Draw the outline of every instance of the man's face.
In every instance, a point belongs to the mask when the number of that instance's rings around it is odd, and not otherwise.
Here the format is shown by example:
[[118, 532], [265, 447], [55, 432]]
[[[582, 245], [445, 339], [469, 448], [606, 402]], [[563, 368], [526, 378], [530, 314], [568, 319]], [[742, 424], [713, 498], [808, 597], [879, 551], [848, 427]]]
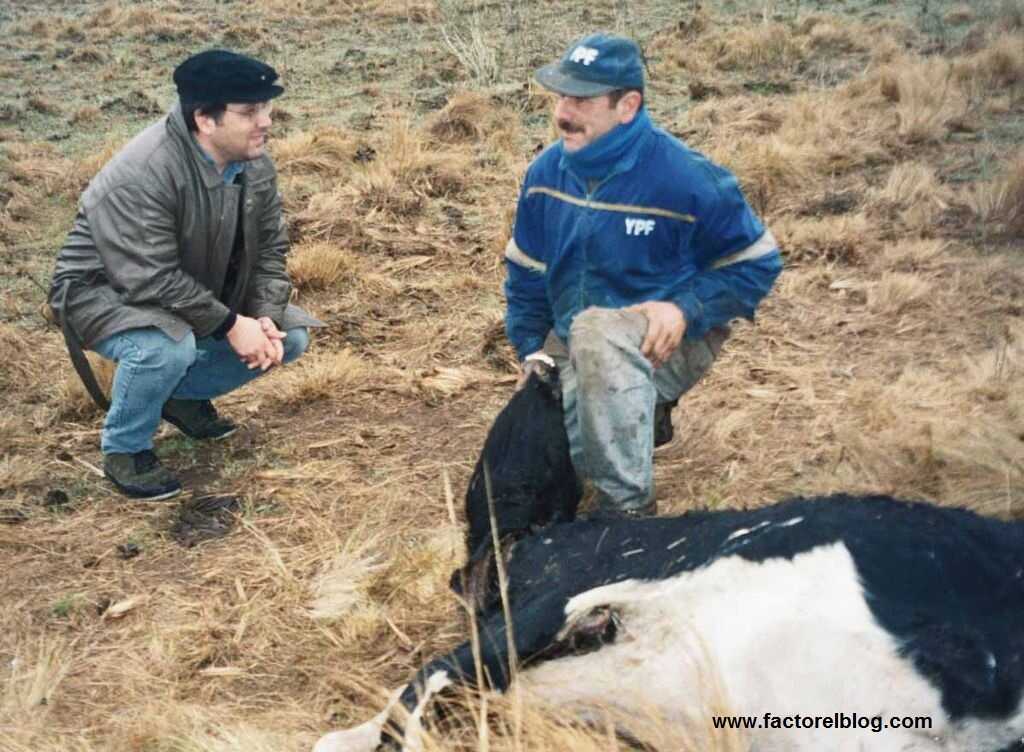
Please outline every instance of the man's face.
[[215, 160], [222, 163], [253, 160], [263, 155], [271, 121], [272, 106], [270, 102], [257, 103], [228, 103], [218, 123], [207, 117], [207, 127], [200, 126]]
[[585, 98], [560, 95], [555, 106], [554, 115], [556, 125], [563, 138], [563, 148], [569, 152], [578, 151], [607, 133], [618, 125], [630, 121], [632, 117], [626, 117], [618, 105], [612, 105], [610, 95], [604, 95]]

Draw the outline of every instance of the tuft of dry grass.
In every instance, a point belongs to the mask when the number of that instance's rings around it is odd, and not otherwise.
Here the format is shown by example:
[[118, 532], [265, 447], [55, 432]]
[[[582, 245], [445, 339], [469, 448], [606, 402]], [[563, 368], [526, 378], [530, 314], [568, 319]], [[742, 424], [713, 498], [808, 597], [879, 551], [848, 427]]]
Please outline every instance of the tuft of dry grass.
[[282, 174], [299, 173], [303, 174], [320, 173], [331, 176], [341, 176], [349, 169], [357, 151], [358, 144], [348, 132], [335, 128], [323, 128], [312, 131], [301, 131], [295, 132], [282, 139], [277, 139], [271, 142], [271, 150], [277, 170]]
[[458, 394], [468, 388], [495, 383], [494, 375], [486, 371], [470, 367], [455, 367], [435, 366], [418, 375], [417, 380], [418, 385], [429, 394], [439, 397], [450, 397]]
[[[6, 675], [0, 694], [0, 719], [5, 725], [16, 726], [26, 722], [31, 726], [34, 721], [45, 722], [45, 708], [55, 700], [60, 685], [72, 668], [71, 645], [66, 641], [43, 636], [26, 645], [20, 645], [18, 651], [5, 664]], [[40, 718], [32, 719], [34, 714], [41, 714]]]
[[[468, 188], [468, 177], [471, 172], [470, 157], [461, 150], [433, 148], [429, 138], [407, 118], [394, 117], [373, 145], [373, 158], [354, 164], [343, 183], [312, 195], [305, 207], [294, 213], [293, 219], [300, 231], [314, 238], [347, 238], [350, 245], [357, 248], [366, 236], [390, 243], [403, 235], [415, 246], [421, 246], [415, 236], [422, 235], [425, 228], [409, 225], [425, 215], [437, 199], [451, 200], [461, 197]], [[350, 219], [354, 216], [363, 217], [358, 224]]]
[[45, 195], [53, 195], [61, 190], [66, 179], [69, 169], [68, 161], [58, 158], [51, 158], [44, 156], [36, 156], [8, 163], [8, 169], [11, 179], [27, 186], [33, 184], [42, 189]]
[[894, 165], [884, 186], [875, 192], [871, 204], [881, 218], [898, 216], [906, 226], [921, 234], [934, 231], [936, 221], [940, 214], [948, 208], [951, 194], [948, 188], [939, 182], [934, 170], [929, 164], [907, 162]]
[[47, 38], [53, 33], [53, 25], [45, 20], [43, 19], [35, 19], [28, 27], [28, 33], [39, 38]]
[[882, 34], [872, 38], [870, 51], [872, 63], [876, 65], [884, 65], [892, 62], [903, 54], [906, 46], [893, 36], [889, 34]]
[[734, 28], [714, 35], [707, 40], [720, 69], [727, 70], [738, 69], [762, 72], [766, 69], [790, 69], [804, 59], [807, 53], [805, 41], [795, 36], [787, 26], [777, 23], [767, 23], [749, 27]]
[[33, 95], [29, 97], [27, 104], [29, 108], [39, 113], [47, 115], [55, 115], [60, 113], [60, 107], [54, 102], [40, 95]]
[[969, 5], [963, 4], [952, 6], [943, 16], [943, 21], [948, 24], [956, 26], [965, 25], [974, 21], [976, 17], [975, 11]]
[[772, 229], [788, 259], [793, 261], [838, 262], [848, 265], [858, 265], [864, 263], [877, 247], [876, 236], [873, 231], [874, 224], [864, 212], [846, 215], [818, 218], [783, 217], [772, 223]]
[[393, 120], [385, 132], [383, 146], [378, 152], [380, 157], [355, 170], [352, 176], [352, 187], [358, 196], [358, 202], [362, 206], [396, 216], [421, 213], [425, 199], [440, 197], [455, 197], [465, 190], [468, 159], [464, 153], [457, 151], [441, 151], [430, 148], [426, 139], [407, 119], [398, 118]]
[[932, 280], [915, 272], [885, 272], [879, 281], [867, 289], [866, 301], [868, 310], [874, 313], [889, 316], [897, 316], [912, 307], [927, 303], [934, 287]]
[[369, 639], [386, 630], [387, 612], [373, 595], [373, 590], [383, 584], [387, 566], [383, 557], [381, 540], [371, 533], [366, 535], [353, 535], [348, 537], [342, 549], [332, 555], [323, 555], [321, 569], [310, 584], [309, 616], [313, 621], [335, 623], [337, 637], [344, 643], [352, 644]]
[[95, 47], [88, 46], [77, 49], [71, 56], [71, 62], [78, 64], [94, 64], [103, 62], [106, 58], [101, 51]]
[[99, 31], [98, 38], [107, 39], [116, 35], [122, 38], [151, 37], [162, 39], [185, 39], [200, 40], [209, 38], [209, 30], [192, 15], [184, 12], [174, 6], [163, 9], [146, 5], [127, 6], [113, 1], [102, 6], [90, 16], [88, 27]]
[[883, 97], [894, 103], [898, 134], [907, 142], [912, 144], [941, 141], [946, 135], [950, 121], [963, 115], [967, 109], [967, 100], [960, 88], [956, 86], [953, 65], [943, 60], [918, 60], [904, 58], [895, 61], [879, 73], [879, 90]]
[[457, 59], [468, 79], [474, 86], [482, 88], [495, 84], [500, 81], [503, 71], [499, 58], [500, 52], [492, 38], [481, 13], [471, 13], [468, 21], [460, 24], [444, 23], [440, 25], [441, 37], [446, 48]]
[[808, 36], [810, 46], [816, 53], [841, 54], [864, 50], [870, 44], [873, 36], [861, 24], [854, 24], [835, 16], [810, 15], [801, 21], [799, 29]]
[[1024, 149], [1009, 158], [1006, 171], [1000, 176], [993, 180], [968, 186], [963, 195], [965, 202], [983, 224], [1002, 223], [1010, 232], [1024, 237]]
[[911, 273], [923, 273], [949, 264], [948, 245], [945, 241], [934, 239], [916, 239], [887, 243], [883, 245], [877, 259], [882, 268], [893, 271]]
[[885, 185], [877, 194], [878, 199], [905, 208], [922, 201], [941, 200], [945, 190], [939, 182], [933, 168], [926, 164], [908, 162], [895, 165], [890, 173]]
[[16, 492], [19, 487], [24, 487], [34, 484], [42, 478], [44, 471], [37, 463], [27, 457], [11, 454], [9, 455], [0, 455], [0, 497]]
[[94, 106], [85, 106], [77, 109], [70, 119], [71, 124], [79, 125], [95, 123], [101, 116], [101, 110]]
[[[63, 378], [58, 387], [58, 402], [63, 415], [68, 418], [83, 418], [101, 414], [100, 408], [96, 405], [69, 361], [63, 363]], [[85, 352], [86, 357], [90, 364], [98, 384], [105, 394], [109, 395], [116, 370], [116, 364], [92, 352]]]
[[273, 390], [270, 395], [274, 401], [284, 405], [298, 405], [310, 402], [343, 399], [352, 392], [367, 388], [371, 385], [372, 366], [347, 348], [333, 353], [322, 354], [308, 353], [304, 358], [273, 376]]
[[813, 183], [812, 176], [820, 173], [841, 174], [886, 159], [885, 118], [858, 98], [843, 90], [797, 94], [786, 98], [786, 108], [768, 108], [747, 97], [704, 103], [694, 108], [690, 115], [690, 125], [698, 129], [704, 141], [702, 151], [735, 172], [749, 197], [761, 212], [790, 210], [805, 201]]
[[352, 282], [356, 273], [357, 265], [355, 257], [348, 251], [328, 241], [314, 241], [295, 245], [291, 248], [288, 259], [288, 270], [294, 285], [301, 290], [329, 289], [344, 281]]
[[740, 136], [735, 138], [727, 138], [724, 134], [706, 147], [708, 156], [733, 170], [739, 179], [745, 192], [756, 208], [762, 212], [767, 211], [771, 201], [777, 200], [791, 189], [804, 185], [812, 173], [817, 154], [813, 147], [805, 144], [794, 144], [777, 137]]
[[[993, 348], [956, 356], [953, 365], [961, 375], [951, 379], [926, 368], [910, 367], [888, 385], [870, 379], [852, 384], [847, 397], [847, 407], [861, 417], [839, 427], [838, 436], [847, 451], [850, 462], [837, 465], [836, 488], [851, 481], [855, 472], [867, 475], [861, 482], [896, 491], [910, 483], [939, 499], [968, 498], [973, 508], [991, 513], [1015, 513], [1024, 500], [1021, 483], [1024, 478], [1024, 453], [1012, 420], [1021, 414], [1021, 402], [1008, 388], [1020, 375], [1022, 349], [1019, 331]], [[977, 401], [978, 392], [987, 395], [985, 401]]]
[[478, 92], [458, 92], [449, 99], [445, 106], [427, 121], [426, 130], [435, 138], [446, 143], [478, 143], [491, 136], [508, 124], [510, 120], [508, 112], [497, 108], [487, 96]]
[[978, 54], [975, 60], [978, 70], [996, 85], [1001, 86], [1015, 86], [1024, 82], [1024, 33], [1019, 32], [1013, 33], [1003, 33], [993, 42]]
[[1019, 0], [1000, 0], [995, 12], [995, 17], [993, 23], [996, 29], [1004, 31], [1019, 31], [1024, 29], [1024, 3]]
[[368, 4], [368, 12], [375, 18], [393, 21], [405, 21], [418, 24], [440, 21], [441, 13], [436, 0], [403, 0], [399, 2], [384, 0], [372, 0]]

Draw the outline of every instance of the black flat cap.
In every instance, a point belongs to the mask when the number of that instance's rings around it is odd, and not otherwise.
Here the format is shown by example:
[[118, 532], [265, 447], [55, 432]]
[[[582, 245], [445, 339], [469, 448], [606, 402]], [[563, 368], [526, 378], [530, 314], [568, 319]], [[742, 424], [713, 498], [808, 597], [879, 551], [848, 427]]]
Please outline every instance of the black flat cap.
[[205, 51], [188, 58], [175, 69], [173, 77], [179, 96], [183, 101], [198, 102], [258, 102], [270, 100], [284, 92], [283, 87], [275, 84], [278, 75], [274, 68], [254, 58], [225, 50], [214, 49]]

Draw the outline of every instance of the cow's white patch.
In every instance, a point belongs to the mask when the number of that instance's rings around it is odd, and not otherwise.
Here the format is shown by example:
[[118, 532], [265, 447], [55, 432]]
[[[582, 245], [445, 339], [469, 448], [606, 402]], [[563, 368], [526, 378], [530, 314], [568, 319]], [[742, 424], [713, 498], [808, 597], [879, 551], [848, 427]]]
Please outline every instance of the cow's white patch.
[[[590, 590], [571, 599], [565, 609], [570, 624], [596, 607], [614, 607], [620, 624], [616, 641], [592, 653], [541, 663], [520, 673], [518, 680], [529, 693], [556, 705], [610, 709], [625, 717], [663, 719], [659, 739], [664, 744], [664, 728], [685, 729], [687, 741], [700, 749], [713, 748], [709, 723], [698, 716], [708, 712], [753, 716], [830, 715], [840, 712], [870, 717], [930, 716], [932, 730], [808, 729], [758, 729], [751, 733], [752, 746], [760, 752], [802, 752], [871, 750], [875, 752], [972, 752], [998, 748], [996, 741], [1024, 733], [1024, 712], [1009, 720], [950, 723], [940, 704], [940, 694], [899, 654], [893, 637], [876, 623], [866, 604], [852, 558], [844, 545], [838, 543], [819, 547], [790, 559], [778, 558], [755, 562], [732, 556], [664, 581], [626, 581]], [[708, 684], [710, 676], [720, 676], [721, 689], [709, 701]], [[644, 739], [643, 729], [629, 729]]]

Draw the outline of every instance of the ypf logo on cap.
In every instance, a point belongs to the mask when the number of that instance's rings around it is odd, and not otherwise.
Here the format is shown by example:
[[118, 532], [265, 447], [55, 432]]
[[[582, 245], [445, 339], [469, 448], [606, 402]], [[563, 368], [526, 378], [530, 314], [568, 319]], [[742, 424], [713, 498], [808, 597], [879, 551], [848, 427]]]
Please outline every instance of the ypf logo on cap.
[[570, 61], [576, 63], [581, 63], [587, 67], [597, 59], [599, 51], [594, 48], [581, 45], [574, 49], [570, 56]]

